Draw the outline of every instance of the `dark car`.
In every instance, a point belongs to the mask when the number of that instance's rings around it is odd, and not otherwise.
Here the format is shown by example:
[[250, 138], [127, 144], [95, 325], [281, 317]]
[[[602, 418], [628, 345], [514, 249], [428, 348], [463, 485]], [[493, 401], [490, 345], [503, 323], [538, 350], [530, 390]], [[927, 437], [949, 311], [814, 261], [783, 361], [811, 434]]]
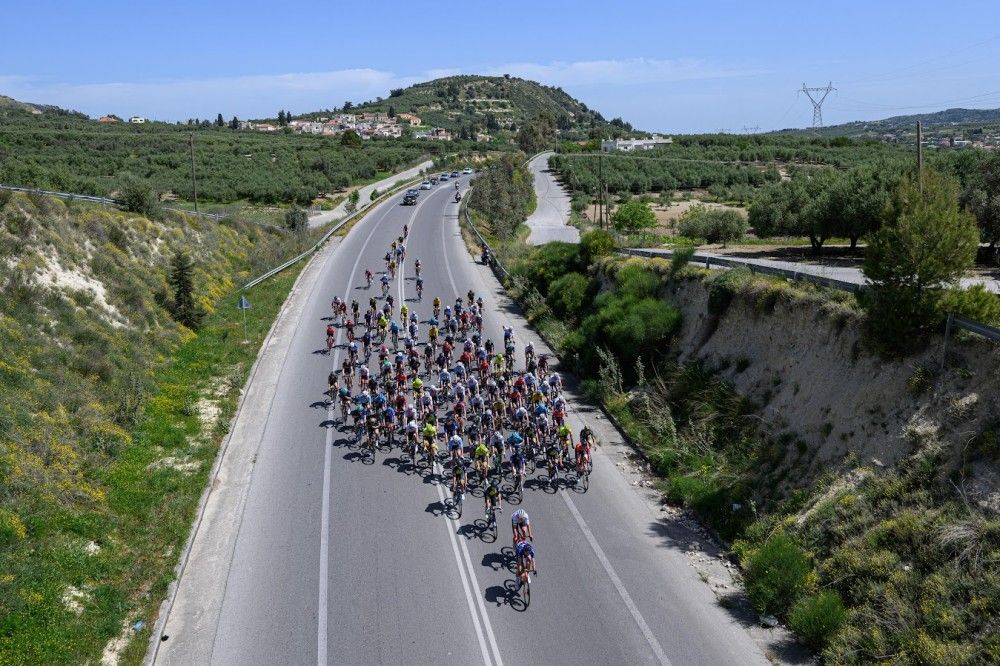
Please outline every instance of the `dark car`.
[[407, 193], [403, 198], [402, 205], [416, 205], [418, 197], [414, 194]]
[[454, 171], [450, 173], [451, 177], [452, 178], [459, 178], [460, 174], [458, 171]]

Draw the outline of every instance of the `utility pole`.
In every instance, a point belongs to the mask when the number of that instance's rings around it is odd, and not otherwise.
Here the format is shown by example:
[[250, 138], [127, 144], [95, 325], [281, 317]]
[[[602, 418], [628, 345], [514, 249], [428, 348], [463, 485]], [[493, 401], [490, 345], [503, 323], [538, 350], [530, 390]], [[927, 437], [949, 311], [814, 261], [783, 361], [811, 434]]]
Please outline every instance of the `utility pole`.
[[199, 212], [198, 207], [197, 188], [196, 183], [195, 160], [193, 146], [193, 131], [189, 137], [189, 142], [191, 161], [191, 174], [195, 214]]
[[918, 184], [921, 194], [923, 191], [923, 161], [922, 138], [922, 121], [917, 121], [917, 168]]
[[806, 87], [805, 82], [799, 92], [803, 92], [810, 100], [813, 106], [813, 127], [823, 127], [822, 112], [822, 105], [828, 94], [836, 89], [832, 86], [832, 82], [829, 82], [827, 87]]
[[746, 133], [751, 134], [755, 134], [760, 130], [760, 126], [747, 127], [749, 126], [744, 125], [742, 130]]
[[599, 159], [599, 184], [598, 203], [599, 226], [602, 230], [604, 227], [604, 215], [605, 211], [604, 206], [604, 196], [603, 173], [603, 147], [598, 155]]

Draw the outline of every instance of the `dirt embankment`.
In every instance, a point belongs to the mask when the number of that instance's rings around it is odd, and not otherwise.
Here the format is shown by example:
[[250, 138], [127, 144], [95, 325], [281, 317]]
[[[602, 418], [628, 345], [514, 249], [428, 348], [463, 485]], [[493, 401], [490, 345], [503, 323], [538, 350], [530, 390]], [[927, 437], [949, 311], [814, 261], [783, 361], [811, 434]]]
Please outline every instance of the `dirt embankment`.
[[1000, 510], [1000, 478], [996, 463], [970, 450], [970, 442], [1000, 421], [1000, 346], [976, 338], [952, 341], [947, 367], [941, 371], [942, 345], [939, 339], [921, 354], [901, 360], [883, 360], [865, 347], [861, 318], [842, 308], [828, 309], [822, 303], [781, 298], [764, 306], [763, 299], [739, 293], [722, 315], [708, 314], [708, 288], [699, 280], [687, 280], [672, 289], [670, 299], [683, 310], [684, 321], [678, 344], [682, 360], [700, 359], [724, 367], [723, 374], [737, 390], [761, 405], [761, 416], [773, 434], [794, 437], [795, 447], [807, 451], [795, 464], [799, 484], [856, 457], [861, 465], [893, 466], [928, 437], [936, 437], [951, 453], [951, 464], [959, 472], [970, 501], [987, 510]]

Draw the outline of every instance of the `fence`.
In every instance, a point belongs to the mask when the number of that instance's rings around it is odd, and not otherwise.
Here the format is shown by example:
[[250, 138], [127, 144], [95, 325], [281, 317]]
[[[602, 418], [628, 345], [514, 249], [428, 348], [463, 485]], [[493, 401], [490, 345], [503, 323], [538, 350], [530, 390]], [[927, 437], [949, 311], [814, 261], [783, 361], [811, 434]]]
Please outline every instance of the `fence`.
[[[50, 196], [70, 200], [76, 200], [89, 202], [107, 206], [120, 207], [119, 202], [111, 198], [62, 192], [49, 191], [32, 188], [28, 188], [4, 185], [0, 185], [0, 189], [9, 191]], [[194, 215], [218, 221], [226, 216], [222, 214], [199, 212], [168, 206], [163, 206], [163, 209], [186, 214]]]

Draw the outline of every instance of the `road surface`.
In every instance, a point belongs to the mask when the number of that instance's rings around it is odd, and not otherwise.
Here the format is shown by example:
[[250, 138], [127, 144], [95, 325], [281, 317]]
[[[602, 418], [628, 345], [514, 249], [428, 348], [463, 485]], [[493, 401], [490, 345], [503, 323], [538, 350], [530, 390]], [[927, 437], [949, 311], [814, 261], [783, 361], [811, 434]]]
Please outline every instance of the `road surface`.
[[535, 211], [526, 219], [526, 224], [532, 230], [526, 242], [533, 245], [541, 245], [552, 241], [579, 242], [579, 230], [568, 225], [571, 210], [569, 194], [555, 178], [548, 166], [549, 157], [553, 155], [551, 151], [537, 155], [529, 161], [528, 168], [532, 175], [537, 204]]
[[[371, 464], [354, 444], [325, 395], [327, 373], [341, 363], [342, 349], [327, 354], [324, 331], [333, 295], [368, 303], [362, 272], [384, 268], [381, 257], [406, 222], [410, 227], [404, 278], [392, 281], [392, 291], [425, 318], [435, 294], [448, 304], [471, 288], [486, 299], [485, 335], [501, 341], [503, 324], [513, 324], [520, 349], [527, 338], [546, 351], [503, 295], [498, 283], [468, 255], [460, 236], [451, 183], [421, 194], [418, 206], [400, 207], [398, 196], [375, 208], [339, 245], [325, 248], [303, 272], [258, 360], [197, 529], [175, 598], [153, 640], [156, 664], [389, 664], [460, 663], [767, 664], [764, 653], [742, 622], [720, 605], [688, 561], [700, 538], [668, 517], [617, 463], [627, 449], [606, 421], [570, 396], [570, 425], [578, 432], [584, 415], [602, 440], [588, 492], [570, 486], [553, 492], [530, 478], [520, 505], [529, 512], [536, 534], [539, 570], [530, 607], [523, 608], [511, 597], [510, 536], [504, 523], [515, 505], [505, 500], [496, 542], [484, 534], [482, 496], [468, 496], [460, 521], [443, 514], [448, 496], [441, 467], [412, 469], [399, 450], [380, 450]], [[424, 265], [424, 301], [414, 302], [413, 261], [419, 257]]]
[[[421, 171], [430, 170], [433, 166], [433, 161], [425, 161], [413, 167], [371, 184], [359, 187], [359, 209], [369, 205], [372, 192], [377, 189], [382, 193], [398, 182], [418, 176]], [[346, 200], [337, 205], [334, 209], [309, 216], [309, 226], [314, 227], [346, 217]]]
[[[860, 268], [840, 266], [833, 266], [811, 263], [740, 257], [708, 251], [698, 250], [697, 256], [724, 260], [730, 262], [736, 262], [751, 266], [762, 266], [818, 276], [858, 285], [866, 284], [867, 280]], [[981, 284], [988, 290], [994, 293], [1000, 294], [1000, 280], [983, 277], [969, 277], [961, 279], [961, 285], [967, 288], [974, 285]], [[642, 252], [669, 258], [673, 255], [670, 249], [654, 248], [642, 248]], [[697, 259], [692, 259], [692, 263], [696, 263]], [[720, 266], [711, 266], [716, 269]]]

